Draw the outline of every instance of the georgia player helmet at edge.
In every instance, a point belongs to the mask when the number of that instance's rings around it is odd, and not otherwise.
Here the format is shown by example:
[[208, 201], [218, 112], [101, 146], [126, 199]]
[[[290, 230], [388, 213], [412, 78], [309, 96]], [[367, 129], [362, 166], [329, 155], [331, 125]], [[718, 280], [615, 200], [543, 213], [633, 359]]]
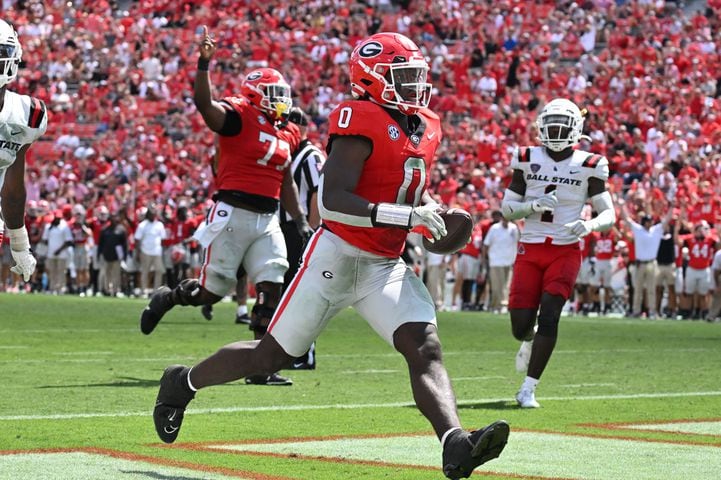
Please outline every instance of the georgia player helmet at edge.
[[17, 77], [18, 68], [22, 57], [22, 49], [16, 32], [12, 26], [3, 20], [0, 20], [0, 87], [4, 87], [11, 82]]
[[292, 106], [291, 88], [280, 72], [272, 68], [258, 68], [247, 74], [241, 86], [241, 92], [252, 104], [265, 113], [273, 120], [278, 121], [282, 120], [284, 116], [288, 114]]
[[538, 141], [546, 147], [553, 151], [558, 152], [578, 144], [581, 138], [584, 124], [584, 117], [578, 106], [570, 100], [562, 98], [557, 98], [546, 104], [540, 113], [536, 121], [536, 125], [539, 133]]
[[427, 81], [429, 66], [423, 54], [415, 43], [402, 34], [385, 32], [372, 35], [353, 50], [350, 59], [350, 78], [352, 95], [356, 98], [367, 98], [385, 107], [395, 108], [407, 115], [415, 114], [419, 109], [427, 107], [431, 98], [432, 86]]

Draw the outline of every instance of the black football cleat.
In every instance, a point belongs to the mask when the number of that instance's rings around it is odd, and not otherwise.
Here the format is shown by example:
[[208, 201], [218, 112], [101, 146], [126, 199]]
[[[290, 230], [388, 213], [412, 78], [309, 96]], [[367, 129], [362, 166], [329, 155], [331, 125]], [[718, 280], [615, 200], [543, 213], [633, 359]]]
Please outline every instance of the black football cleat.
[[160, 286], [153, 294], [148, 305], [142, 312], [140, 322], [140, 328], [143, 334], [150, 335], [164, 315], [166, 313], [173, 308], [171, 297], [172, 290], [166, 286]]
[[290, 378], [284, 377], [276, 373], [269, 375], [255, 375], [249, 376], [245, 378], [245, 383], [249, 385], [257, 385], [280, 386], [289, 386], [293, 385], [293, 381]]
[[209, 321], [213, 319], [213, 308], [211, 304], [206, 304], [201, 306], [201, 313], [204, 318]]
[[452, 433], [446, 440], [443, 450], [443, 471], [446, 477], [453, 480], [469, 477], [475, 468], [489, 461], [498, 457], [505, 447], [510, 431], [508, 423], [503, 420], [499, 420], [479, 430], [470, 433], [460, 430]]
[[243, 324], [248, 325], [251, 323], [251, 319], [249, 315], [247, 313], [240, 315], [236, 314], [235, 324]]
[[180, 365], [173, 365], [166, 368], [160, 380], [160, 387], [153, 413], [153, 418], [156, 431], [161, 440], [166, 443], [173, 443], [176, 439], [183, 421], [185, 408], [194, 397], [195, 393], [186, 385], [181, 382], [187, 381], [185, 373], [187, 367]]

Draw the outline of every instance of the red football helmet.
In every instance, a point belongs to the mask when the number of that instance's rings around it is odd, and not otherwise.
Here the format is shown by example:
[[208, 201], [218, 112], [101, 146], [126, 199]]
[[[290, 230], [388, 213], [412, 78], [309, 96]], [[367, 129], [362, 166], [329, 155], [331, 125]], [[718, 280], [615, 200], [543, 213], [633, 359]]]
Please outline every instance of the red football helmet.
[[246, 97], [258, 108], [269, 115], [274, 120], [279, 120], [290, 111], [292, 106], [291, 89], [289, 85], [278, 70], [270, 68], [260, 68], [250, 72], [246, 77], [241, 87], [241, 93]]
[[431, 97], [432, 85], [426, 81], [429, 68], [424, 56], [417, 45], [401, 33], [376, 33], [362, 42], [353, 50], [350, 60], [350, 75], [352, 95], [357, 98], [367, 97], [379, 104], [395, 108], [405, 114], [414, 114], [421, 108], [427, 107]]

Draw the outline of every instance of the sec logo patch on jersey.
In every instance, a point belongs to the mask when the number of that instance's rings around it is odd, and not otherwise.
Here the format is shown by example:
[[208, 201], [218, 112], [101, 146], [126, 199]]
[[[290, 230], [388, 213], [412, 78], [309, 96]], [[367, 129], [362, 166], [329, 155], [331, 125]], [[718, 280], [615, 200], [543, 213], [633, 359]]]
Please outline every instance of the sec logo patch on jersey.
[[399, 129], [395, 126], [393, 125], [389, 125], [388, 128], [388, 134], [391, 139], [395, 141], [396, 140], [400, 137], [400, 133]]

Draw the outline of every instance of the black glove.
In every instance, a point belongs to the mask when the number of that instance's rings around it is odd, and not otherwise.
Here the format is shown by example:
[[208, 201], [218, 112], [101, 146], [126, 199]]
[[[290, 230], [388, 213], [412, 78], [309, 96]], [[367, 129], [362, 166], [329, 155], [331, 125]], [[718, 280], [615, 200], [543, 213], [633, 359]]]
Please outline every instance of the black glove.
[[293, 219], [297, 229], [303, 241], [304, 245], [305, 245], [313, 234], [313, 230], [306, 220], [305, 216], [301, 214], [297, 217]]

